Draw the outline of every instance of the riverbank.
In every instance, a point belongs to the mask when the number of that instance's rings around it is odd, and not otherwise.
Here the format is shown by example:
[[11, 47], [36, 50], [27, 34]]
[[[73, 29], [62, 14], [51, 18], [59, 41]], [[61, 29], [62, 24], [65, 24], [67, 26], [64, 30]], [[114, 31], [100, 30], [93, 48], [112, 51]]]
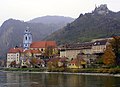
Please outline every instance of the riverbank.
[[76, 73], [103, 73], [116, 74], [120, 74], [120, 68], [89, 68], [81, 69], [77, 69], [63, 68], [54, 68], [50, 69], [46, 68], [5, 68], [1, 70], [8, 71], [23, 71], [36, 72], [46, 72], [44, 71], [51, 72], [63, 72]]
[[116, 74], [120, 74], [120, 68], [90, 68], [80, 69], [76, 69], [64, 68], [66, 69], [62, 68], [55, 68], [53, 69], [48, 69], [48, 72], [64, 72], [77, 73], [103, 73]]
[[38, 74], [60, 74], [73, 75], [83, 75], [96, 76], [107, 76], [120, 77], [120, 74], [116, 74], [102, 73], [78, 73], [64, 72], [46, 72], [48, 71], [43, 72], [39, 72], [31, 71], [3, 71], [1, 72], [14, 73], [25, 73]]
[[6, 68], [3, 70], [1, 71], [8, 72], [13, 72], [17, 73], [15, 72], [26, 73], [47, 73], [51, 74], [49, 73], [55, 74], [59, 74], [57, 73], [62, 74], [72, 74], [87, 75], [93, 75], [108, 76], [115, 76], [120, 77], [120, 68], [109, 68], [111, 69], [101, 68], [97, 69], [93, 68], [79, 69], [67, 69], [69, 68], [65, 69], [64, 68], [50, 69], [51, 70], [44, 68]]
[[47, 70], [46, 68], [5, 68], [1, 70], [6, 71], [18, 71], [25, 72], [23, 71], [32, 72], [43, 72]]

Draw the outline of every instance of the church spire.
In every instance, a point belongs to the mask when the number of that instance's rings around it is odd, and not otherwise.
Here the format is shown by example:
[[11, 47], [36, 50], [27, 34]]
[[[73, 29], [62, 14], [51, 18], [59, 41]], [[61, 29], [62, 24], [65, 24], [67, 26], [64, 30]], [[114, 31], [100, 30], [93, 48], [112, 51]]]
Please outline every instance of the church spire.
[[27, 27], [27, 28], [24, 32], [23, 42], [23, 46], [24, 50], [28, 50], [30, 47], [31, 42], [32, 44], [32, 35], [29, 29], [29, 27]]

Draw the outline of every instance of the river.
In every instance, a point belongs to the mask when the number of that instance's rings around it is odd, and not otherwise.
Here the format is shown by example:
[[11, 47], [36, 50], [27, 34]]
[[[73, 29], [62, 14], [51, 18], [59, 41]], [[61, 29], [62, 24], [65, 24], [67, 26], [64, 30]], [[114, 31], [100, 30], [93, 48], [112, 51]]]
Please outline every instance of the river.
[[65, 74], [49, 73], [28, 73], [12, 72], [0, 72], [0, 87], [120, 87], [120, 77], [106, 76], [95, 76], [87, 75], [71, 74]]

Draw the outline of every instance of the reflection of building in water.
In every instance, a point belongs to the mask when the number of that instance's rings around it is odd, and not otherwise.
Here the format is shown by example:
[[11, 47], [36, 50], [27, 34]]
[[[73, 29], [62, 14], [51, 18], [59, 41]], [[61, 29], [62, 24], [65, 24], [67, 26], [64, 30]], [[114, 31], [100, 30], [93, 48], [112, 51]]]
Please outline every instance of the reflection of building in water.
[[22, 73], [24, 74], [20, 73], [6, 73], [6, 79], [7, 77], [6, 82], [7, 87], [31, 87], [31, 85], [30, 74], [28, 74]]

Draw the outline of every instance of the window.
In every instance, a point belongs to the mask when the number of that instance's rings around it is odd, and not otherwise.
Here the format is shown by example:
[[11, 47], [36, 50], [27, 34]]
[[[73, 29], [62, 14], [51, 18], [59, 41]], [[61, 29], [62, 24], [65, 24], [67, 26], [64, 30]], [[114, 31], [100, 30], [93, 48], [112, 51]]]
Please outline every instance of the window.
[[95, 46], [97, 43], [94, 43]]
[[43, 49], [40, 50], [43, 51]]
[[30, 36], [29, 39], [30, 40], [31, 40]]
[[26, 39], [27, 41], [27, 37], [26, 35]]

